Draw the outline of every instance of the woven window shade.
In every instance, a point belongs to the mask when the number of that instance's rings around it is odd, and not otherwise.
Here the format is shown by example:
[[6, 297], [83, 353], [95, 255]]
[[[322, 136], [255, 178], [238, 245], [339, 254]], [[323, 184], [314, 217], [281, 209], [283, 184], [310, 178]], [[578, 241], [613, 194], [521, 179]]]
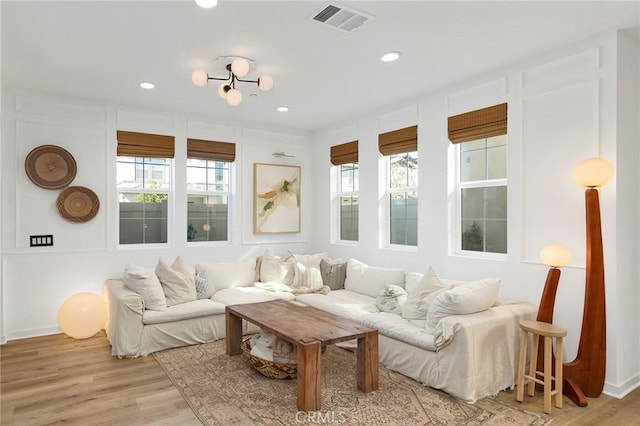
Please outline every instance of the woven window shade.
[[170, 136], [142, 133], [123, 131], [117, 130], [117, 156], [138, 157], [165, 158], [173, 158], [175, 150], [174, 145], [174, 137]]
[[339, 165], [358, 162], [358, 140], [330, 147], [330, 160], [333, 165]]
[[454, 116], [448, 118], [448, 131], [450, 141], [455, 144], [465, 142], [506, 134], [507, 132], [507, 103], [501, 104], [477, 110]]
[[187, 157], [208, 160], [216, 161], [233, 162], [235, 159], [236, 151], [236, 147], [235, 143], [224, 142], [193, 139], [187, 139]]
[[418, 147], [417, 132], [417, 125], [385, 133], [379, 135], [379, 152], [385, 156], [417, 151]]

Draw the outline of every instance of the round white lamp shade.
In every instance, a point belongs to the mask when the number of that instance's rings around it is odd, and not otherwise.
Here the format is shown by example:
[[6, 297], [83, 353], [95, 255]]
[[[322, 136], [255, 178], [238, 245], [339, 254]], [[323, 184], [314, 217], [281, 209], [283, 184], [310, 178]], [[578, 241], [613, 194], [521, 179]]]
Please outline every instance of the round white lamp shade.
[[573, 178], [575, 182], [584, 187], [599, 187], [604, 185], [611, 180], [614, 175], [614, 166], [608, 161], [601, 158], [589, 158], [578, 163], [573, 170]]
[[236, 106], [240, 104], [242, 101], [242, 93], [237, 89], [234, 88], [229, 90], [226, 94], [226, 100], [228, 104], [232, 106]]
[[567, 266], [571, 262], [572, 256], [570, 250], [566, 247], [561, 245], [555, 244], [551, 244], [543, 247], [540, 253], [540, 258], [542, 262], [551, 267], [562, 267]]
[[241, 78], [247, 75], [250, 67], [249, 63], [246, 59], [242, 58], [237, 58], [232, 61], [231, 70], [237, 77]]
[[196, 69], [196, 70], [192, 72], [191, 79], [193, 84], [199, 87], [201, 87], [205, 86], [208, 82], [208, 77], [207, 72], [202, 69]]
[[271, 75], [267, 74], [264, 74], [258, 78], [258, 85], [259, 89], [263, 91], [267, 91], [271, 90], [274, 84], [274, 81]]
[[82, 292], [70, 297], [63, 303], [58, 312], [58, 323], [61, 330], [69, 336], [75, 339], [83, 339], [92, 337], [99, 331], [104, 328], [106, 320], [106, 308], [104, 300], [97, 294], [86, 292]]

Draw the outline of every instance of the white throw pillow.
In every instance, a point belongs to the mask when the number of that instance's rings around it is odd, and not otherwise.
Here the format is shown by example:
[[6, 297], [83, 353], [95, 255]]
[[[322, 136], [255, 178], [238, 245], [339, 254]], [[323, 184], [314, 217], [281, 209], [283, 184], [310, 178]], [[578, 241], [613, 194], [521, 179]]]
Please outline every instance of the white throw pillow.
[[256, 258], [249, 258], [240, 261], [229, 263], [204, 263], [196, 265], [196, 271], [204, 270], [208, 279], [213, 285], [216, 291], [227, 288], [242, 287], [251, 285], [254, 281], [256, 273]]
[[166, 298], [167, 305], [171, 306], [195, 300], [197, 296], [196, 297], [195, 279], [179, 256], [171, 267], [160, 257], [155, 272], [159, 279]]
[[495, 303], [499, 291], [500, 283], [500, 279], [483, 279], [483, 280], [472, 282], [457, 286], [440, 294], [434, 299], [428, 312], [426, 326], [427, 330], [433, 331], [441, 319], [447, 316], [469, 314], [482, 311], [488, 309]]
[[324, 252], [325, 253], [310, 254], [306, 255], [302, 254], [294, 254], [295, 264], [295, 272], [292, 287], [296, 288], [303, 287], [308, 287], [314, 289], [322, 288], [323, 284], [322, 275], [320, 269], [320, 263], [322, 259], [328, 259], [328, 253]]
[[402, 287], [390, 284], [392, 285], [386, 285], [381, 294], [378, 295], [376, 299], [376, 305], [381, 312], [395, 313], [400, 315], [402, 313], [402, 309], [401, 305], [404, 304], [407, 298], [407, 292]]
[[295, 260], [292, 254], [288, 252], [283, 256], [275, 256], [267, 249], [262, 257], [262, 260], [260, 266], [260, 282], [276, 282], [291, 286], [294, 279]]
[[451, 288], [451, 286], [444, 285], [431, 267], [422, 277], [416, 286], [408, 294], [407, 300], [402, 307], [402, 317], [408, 320], [426, 320], [428, 310], [434, 298], [439, 294]]
[[167, 304], [163, 290], [160, 282], [153, 270], [138, 266], [130, 265], [126, 265], [124, 273], [123, 280], [126, 286], [131, 290], [139, 294], [143, 299], [145, 309], [160, 311], [165, 311], [167, 308]]
[[354, 259], [348, 259], [344, 289], [373, 297], [377, 297], [383, 290], [386, 284], [392, 284], [404, 287], [405, 274], [404, 270], [389, 268], [373, 267]]

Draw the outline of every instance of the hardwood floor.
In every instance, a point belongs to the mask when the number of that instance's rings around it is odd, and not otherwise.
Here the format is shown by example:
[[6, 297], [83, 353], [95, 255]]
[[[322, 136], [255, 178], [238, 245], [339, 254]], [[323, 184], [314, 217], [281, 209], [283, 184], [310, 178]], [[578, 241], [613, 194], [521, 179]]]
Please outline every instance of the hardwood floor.
[[[1, 406], [0, 425], [45, 425], [54, 424], [95, 425], [200, 425], [199, 421], [152, 356], [133, 359], [118, 359], [110, 356], [110, 347], [103, 332], [92, 338], [83, 340], [74, 340], [61, 334], [13, 341], [0, 347], [0, 392]], [[588, 408], [579, 408], [566, 399], [563, 409], [552, 408], [553, 425], [596, 426], [640, 425], [640, 388], [621, 400], [603, 395], [596, 399], [590, 399]], [[500, 392], [498, 399], [534, 412], [542, 412], [542, 395], [527, 399], [522, 404], [515, 402], [515, 392]]]

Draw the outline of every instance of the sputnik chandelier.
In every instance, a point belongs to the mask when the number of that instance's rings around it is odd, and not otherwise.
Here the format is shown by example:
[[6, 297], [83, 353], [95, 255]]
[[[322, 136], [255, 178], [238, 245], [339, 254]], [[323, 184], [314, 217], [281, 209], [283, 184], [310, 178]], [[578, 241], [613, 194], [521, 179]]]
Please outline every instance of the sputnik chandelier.
[[193, 84], [199, 87], [203, 87], [211, 80], [225, 81], [218, 87], [218, 93], [221, 98], [226, 100], [229, 105], [236, 106], [242, 102], [242, 92], [236, 86], [236, 82], [251, 83], [256, 83], [259, 89], [263, 91], [268, 91], [273, 87], [274, 81], [270, 74], [263, 74], [256, 80], [242, 80], [248, 74], [250, 67], [249, 59], [242, 57], [235, 57], [232, 62], [226, 65], [228, 73], [227, 77], [210, 77], [204, 69], [197, 69], [192, 73], [191, 77]]

